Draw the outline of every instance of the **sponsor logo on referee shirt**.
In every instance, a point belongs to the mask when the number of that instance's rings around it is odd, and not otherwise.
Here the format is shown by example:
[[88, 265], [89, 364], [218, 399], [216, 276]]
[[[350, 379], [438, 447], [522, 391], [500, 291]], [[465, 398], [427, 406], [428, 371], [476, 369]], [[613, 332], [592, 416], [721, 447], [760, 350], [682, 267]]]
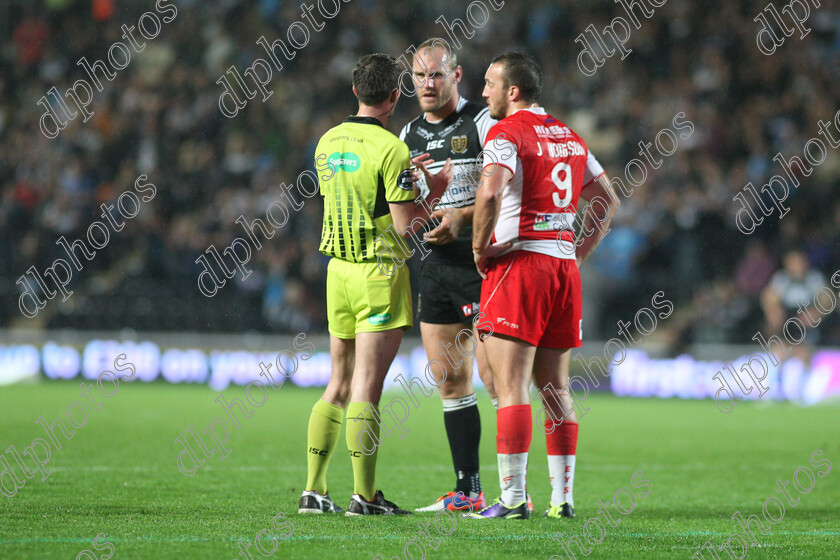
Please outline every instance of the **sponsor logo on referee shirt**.
[[389, 322], [392, 317], [390, 313], [383, 313], [381, 314], [373, 315], [368, 318], [369, 323], [373, 325], [383, 325]]
[[361, 160], [357, 154], [350, 152], [341, 153], [335, 152], [329, 156], [328, 161], [329, 166], [336, 171], [341, 171], [354, 172], [360, 168]]

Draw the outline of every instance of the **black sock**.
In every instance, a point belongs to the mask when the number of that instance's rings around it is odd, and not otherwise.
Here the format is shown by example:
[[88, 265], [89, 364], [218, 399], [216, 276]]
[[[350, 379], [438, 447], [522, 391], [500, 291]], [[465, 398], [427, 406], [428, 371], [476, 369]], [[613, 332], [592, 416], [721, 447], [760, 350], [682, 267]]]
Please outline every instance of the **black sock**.
[[444, 399], [444, 419], [455, 471], [457, 477], [455, 491], [462, 492], [468, 497], [472, 494], [476, 498], [481, 491], [481, 484], [479, 474], [479, 447], [481, 432], [480, 416], [478, 411], [476, 395], [472, 394], [461, 398], [453, 399]]

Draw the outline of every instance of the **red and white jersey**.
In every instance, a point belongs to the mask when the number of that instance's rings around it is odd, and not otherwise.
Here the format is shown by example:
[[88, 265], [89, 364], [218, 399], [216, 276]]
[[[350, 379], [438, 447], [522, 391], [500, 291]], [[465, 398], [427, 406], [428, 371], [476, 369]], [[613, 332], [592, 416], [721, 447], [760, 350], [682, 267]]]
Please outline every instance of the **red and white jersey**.
[[526, 250], [566, 259], [575, 259], [575, 237], [574, 220], [579, 198], [582, 191], [604, 173], [603, 168], [589, 151], [583, 139], [539, 106], [519, 110], [495, 124], [488, 133], [485, 142], [483, 166], [495, 164], [506, 166], [514, 175], [504, 188], [499, 219], [494, 230], [493, 243], [513, 242], [512, 250]]

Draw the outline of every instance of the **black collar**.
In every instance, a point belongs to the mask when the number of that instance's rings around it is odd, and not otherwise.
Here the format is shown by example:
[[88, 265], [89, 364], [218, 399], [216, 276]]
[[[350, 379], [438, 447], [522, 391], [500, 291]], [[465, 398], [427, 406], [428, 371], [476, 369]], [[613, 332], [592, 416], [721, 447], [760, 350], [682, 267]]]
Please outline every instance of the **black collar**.
[[363, 124], [370, 124], [379, 126], [383, 128], [382, 123], [377, 118], [365, 116], [360, 116], [352, 115], [345, 118], [344, 122], [358, 123]]

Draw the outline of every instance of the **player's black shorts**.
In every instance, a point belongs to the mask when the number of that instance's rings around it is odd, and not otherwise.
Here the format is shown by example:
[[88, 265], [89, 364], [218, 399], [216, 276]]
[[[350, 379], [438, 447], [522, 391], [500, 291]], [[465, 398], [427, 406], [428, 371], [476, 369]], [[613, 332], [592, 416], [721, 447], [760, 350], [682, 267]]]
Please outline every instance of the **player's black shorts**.
[[434, 324], [451, 324], [460, 323], [471, 325], [475, 313], [479, 312], [482, 279], [474, 265], [454, 265], [431, 263], [423, 263], [420, 273], [418, 308], [419, 321]]

